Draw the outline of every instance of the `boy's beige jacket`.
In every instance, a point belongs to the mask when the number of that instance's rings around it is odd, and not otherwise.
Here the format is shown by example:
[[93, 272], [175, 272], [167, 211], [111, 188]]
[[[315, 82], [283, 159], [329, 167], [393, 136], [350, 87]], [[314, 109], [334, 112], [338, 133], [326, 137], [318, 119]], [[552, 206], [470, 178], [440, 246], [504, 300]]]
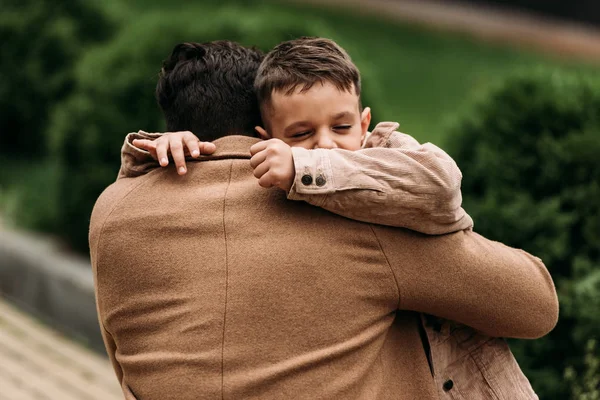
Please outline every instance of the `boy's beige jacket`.
[[[462, 198], [460, 187], [462, 178], [461, 171], [451, 157], [441, 149], [430, 143], [420, 144], [411, 136], [396, 131], [400, 124], [392, 122], [382, 122], [369, 134], [360, 151], [318, 149], [310, 150], [292, 146], [296, 176], [287, 198], [295, 200], [302, 200], [340, 215], [360, 221], [405, 228], [428, 234], [443, 234], [471, 228], [474, 222], [461, 206]], [[124, 147], [130, 152], [129, 146]]]
[[419, 311], [470, 325], [488, 335], [532, 338], [544, 335], [555, 325], [558, 311], [556, 295], [550, 276], [539, 259], [467, 231], [441, 236], [428, 236], [400, 229], [367, 224], [339, 217], [307, 204], [287, 201], [282, 191], [261, 189], [251, 173], [249, 148], [257, 139], [232, 136], [217, 140], [217, 153], [189, 165], [188, 174], [180, 178], [173, 169], [156, 169], [141, 177], [120, 179], [103, 193], [95, 206], [90, 227], [90, 247], [97, 288], [98, 310], [105, 343], [125, 392], [132, 399], [272, 398], [385, 399], [432, 399], [438, 396], [423, 347]]

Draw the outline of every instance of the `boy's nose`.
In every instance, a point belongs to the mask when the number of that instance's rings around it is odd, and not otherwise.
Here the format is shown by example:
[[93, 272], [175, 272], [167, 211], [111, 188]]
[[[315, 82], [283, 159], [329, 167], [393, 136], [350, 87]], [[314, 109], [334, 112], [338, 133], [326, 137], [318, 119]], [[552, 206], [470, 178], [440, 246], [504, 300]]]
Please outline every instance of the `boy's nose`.
[[337, 148], [337, 146], [334, 140], [327, 134], [319, 134], [318, 140], [316, 142], [314, 148], [328, 149]]

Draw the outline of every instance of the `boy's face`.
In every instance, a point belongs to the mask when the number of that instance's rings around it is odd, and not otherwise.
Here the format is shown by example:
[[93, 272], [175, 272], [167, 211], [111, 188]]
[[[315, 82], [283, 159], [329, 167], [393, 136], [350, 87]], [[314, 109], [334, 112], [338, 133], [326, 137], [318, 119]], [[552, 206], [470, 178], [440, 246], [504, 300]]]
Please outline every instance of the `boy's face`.
[[273, 92], [267, 111], [262, 114], [269, 132], [259, 129], [259, 133], [264, 139], [277, 138], [292, 146], [310, 149], [321, 148], [329, 149], [338, 148], [349, 150], [356, 150], [360, 149], [368, 129], [370, 121], [370, 110], [366, 107], [362, 113], [359, 109], [359, 99], [353, 88], [350, 92], [346, 91], [341, 91], [333, 84], [327, 82], [314, 84], [309, 90], [302, 93], [298, 87], [290, 96], [280, 92]]

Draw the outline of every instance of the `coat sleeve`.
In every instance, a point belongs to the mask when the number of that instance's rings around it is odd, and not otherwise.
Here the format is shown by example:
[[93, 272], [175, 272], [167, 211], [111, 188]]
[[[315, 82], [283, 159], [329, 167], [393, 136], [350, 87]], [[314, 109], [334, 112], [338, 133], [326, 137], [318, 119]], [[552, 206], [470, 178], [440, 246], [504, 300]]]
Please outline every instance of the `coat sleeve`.
[[391, 229], [374, 225], [372, 228], [386, 257], [397, 284], [400, 296], [399, 309], [421, 312], [452, 320], [472, 327], [490, 336], [522, 338], [535, 338], [543, 336], [553, 329], [558, 320], [558, 301], [553, 281], [542, 261], [522, 250], [511, 248], [498, 242], [490, 241], [469, 229], [452, 234], [440, 236], [421, 236], [410, 246], [399, 246], [396, 233]]
[[117, 179], [135, 177], [143, 175], [160, 166], [156, 160], [154, 160], [148, 151], [137, 148], [131, 143], [136, 139], [146, 139], [153, 140], [161, 136], [161, 133], [150, 133], [142, 131], [128, 133], [121, 150], [121, 165]]
[[102, 234], [106, 221], [114, 209], [117, 203], [144, 182], [140, 180], [130, 179], [122, 179], [117, 182], [109, 186], [100, 196], [95, 205], [90, 218], [89, 237], [90, 258], [94, 282], [96, 305], [97, 313], [101, 334], [105, 345], [106, 351], [109, 357], [116, 375], [124, 394], [126, 400], [135, 399], [124, 382], [124, 377], [122, 368], [116, 356], [117, 352], [117, 345], [110, 332], [106, 329], [105, 320], [105, 311], [103, 307], [103, 289], [100, 277], [103, 271], [100, 265], [100, 261], [104, 255], [100, 244], [102, 240]]
[[452, 158], [437, 146], [429, 143], [421, 145], [414, 138], [399, 132], [391, 132], [380, 144], [386, 147], [369, 147], [356, 151], [337, 149], [322, 149], [308, 150], [301, 148], [292, 148], [296, 174], [288, 199], [302, 200], [337, 214], [360, 221], [405, 228], [428, 234], [443, 234], [471, 228], [474, 222], [461, 206], [462, 200], [460, 186], [462, 178], [461, 172]]

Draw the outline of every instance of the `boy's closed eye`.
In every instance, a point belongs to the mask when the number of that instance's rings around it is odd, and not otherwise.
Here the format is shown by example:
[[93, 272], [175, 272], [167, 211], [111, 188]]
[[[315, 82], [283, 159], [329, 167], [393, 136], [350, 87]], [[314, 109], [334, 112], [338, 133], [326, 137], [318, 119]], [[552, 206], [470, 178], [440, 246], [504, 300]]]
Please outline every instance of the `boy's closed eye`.
[[298, 138], [307, 136], [311, 134], [311, 131], [304, 131], [292, 135], [291, 137], [294, 138]]
[[339, 126], [334, 126], [334, 130], [348, 130], [352, 128], [352, 125], [337, 125]]
[[[313, 132], [311, 131], [301, 131], [290, 136], [293, 138], [299, 138], [308, 136]], [[333, 130], [338, 131], [350, 130], [352, 127], [352, 125], [338, 125], [333, 127]]]

